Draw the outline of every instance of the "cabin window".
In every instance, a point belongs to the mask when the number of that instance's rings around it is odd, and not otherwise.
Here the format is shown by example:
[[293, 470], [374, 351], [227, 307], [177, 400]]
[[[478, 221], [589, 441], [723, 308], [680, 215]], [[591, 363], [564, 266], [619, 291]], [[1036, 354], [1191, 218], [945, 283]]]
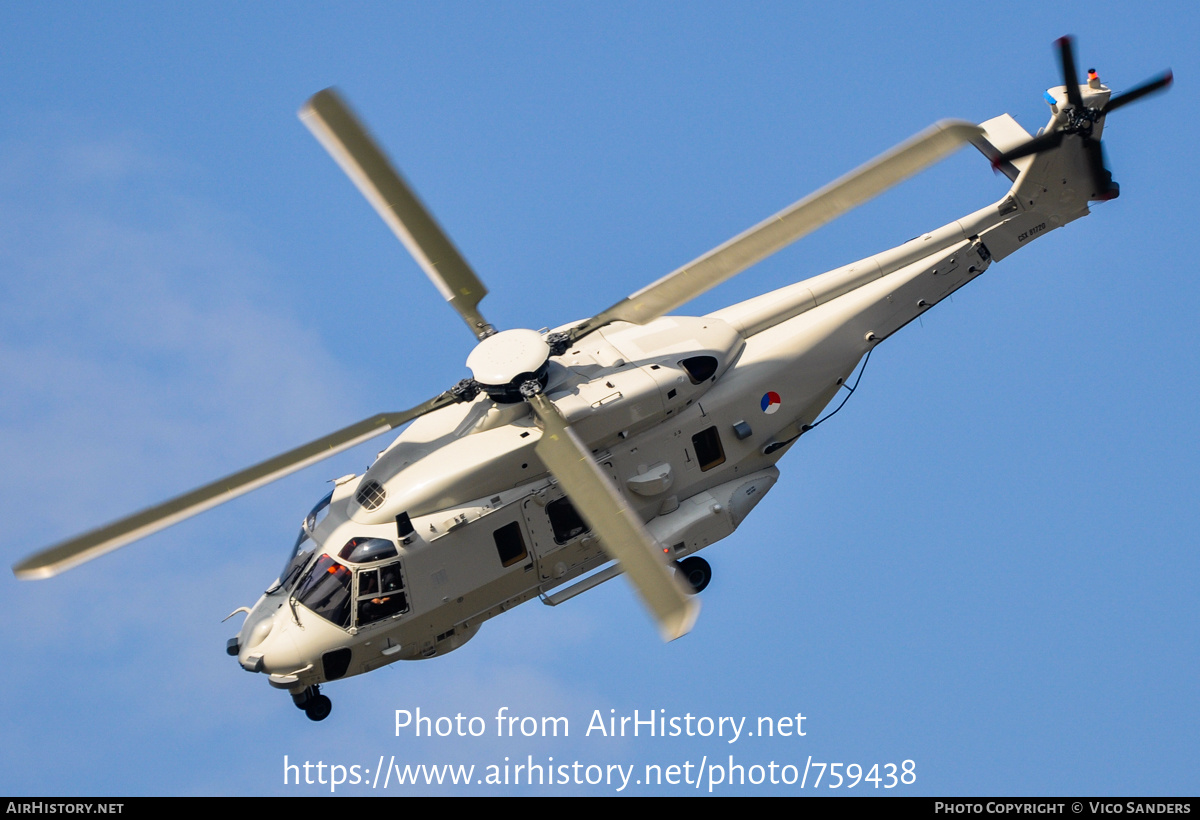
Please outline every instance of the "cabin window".
[[546, 504], [546, 511], [553, 530], [556, 543], [562, 545], [590, 530], [566, 497], [564, 497]]
[[718, 369], [719, 363], [714, 356], [695, 356], [683, 360], [678, 363], [685, 370], [692, 384], [699, 384], [713, 377]]
[[494, 531], [494, 538], [500, 560], [503, 567], [510, 567], [526, 559], [528, 554], [519, 523], [515, 521]]
[[713, 426], [692, 436], [693, 445], [702, 471], [706, 471], [724, 463], [725, 457], [717, 428]]
[[408, 607], [401, 570], [400, 562], [391, 565], [369, 570], [359, 571], [358, 576], [357, 620], [360, 627], [408, 611]]

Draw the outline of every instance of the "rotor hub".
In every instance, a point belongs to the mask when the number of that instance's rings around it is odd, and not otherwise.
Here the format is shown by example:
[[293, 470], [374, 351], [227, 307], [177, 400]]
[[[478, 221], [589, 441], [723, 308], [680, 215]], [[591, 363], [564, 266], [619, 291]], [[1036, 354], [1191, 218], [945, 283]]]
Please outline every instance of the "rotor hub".
[[532, 381], [544, 387], [547, 377], [551, 349], [540, 333], [530, 330], [514, 329], [499, 332], [481, 341], [467, 358], [466, 364], [471, 371], [474, 379], [494, 400], [503, 403], [523, 401], [522, 386], [526, 383]]

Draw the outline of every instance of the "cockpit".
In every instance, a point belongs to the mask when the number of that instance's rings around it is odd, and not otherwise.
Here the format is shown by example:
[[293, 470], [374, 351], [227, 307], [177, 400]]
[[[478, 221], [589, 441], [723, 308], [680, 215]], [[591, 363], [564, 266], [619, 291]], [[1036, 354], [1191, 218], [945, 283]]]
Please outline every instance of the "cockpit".
[[272, 594], [282, 589], [287, 591], [294, 585], [301, 572], [308, 564], [316, 547], [312, 534], [328, 513], [333, 493], [331, 492], [320, 500], [302, 521], [301, 529], [290, 556], [277, 582], [267, 590], [267, 594]]
[[344, 629], [366, 626], [409, 612], [409, 604], [396, 542], [380, 537], [352, 537], [334, 553], [317, 542], [313, 534], [328, 513], [332, 497], [332, 492], [319, 501], [305, 518], [290, 557], [278, 581], [267, 593], [283, 590], [293, 599], [319, 616]]

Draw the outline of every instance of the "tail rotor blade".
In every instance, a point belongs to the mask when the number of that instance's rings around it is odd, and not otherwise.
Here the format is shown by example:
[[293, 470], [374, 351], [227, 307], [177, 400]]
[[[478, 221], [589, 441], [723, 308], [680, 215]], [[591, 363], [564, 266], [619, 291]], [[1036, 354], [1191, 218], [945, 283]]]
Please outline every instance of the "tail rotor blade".
[[1064, 131], [1053, 131], [1038, 136], [997, 157], [993, 162], [993, 166], [997, 167], [1005, 162], [1017, 159], [1057, 147], [1062, 143], [1064, 136]]
[[1170, 69], [1152, 79], [1111, 99], [1102, 110], [1101, 114], [1106, 115], [1145, 96], [1167, 88], [1173, 83], [1173, 73]]
[[1111, 172], [1107, 169], [1104, 157], [1103, 147], [1101, 141], [1087, 138], [1083, 144], [1087, 157], [1093, 185], [1093, 196], [1096, 200], [1103, 201], [1114, 199], [1119, 195], [1119, 186], [1113, 181]]
[[1078, 81], [1078, 74], [1076, 70], [1073, 52], [1072, 38], [1068, 35], [1058, 39], [1055, 43], [1059, 46], [1062, 70], [1067, 96], [1070, 103], [1076, 110], [1084, 107]]

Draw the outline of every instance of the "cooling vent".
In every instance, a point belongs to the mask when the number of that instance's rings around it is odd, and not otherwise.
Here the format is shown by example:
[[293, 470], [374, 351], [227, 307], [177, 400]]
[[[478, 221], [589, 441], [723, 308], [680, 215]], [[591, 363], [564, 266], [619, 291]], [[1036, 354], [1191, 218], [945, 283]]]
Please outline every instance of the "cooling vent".
[[361, 486], [358, 490], [355, 497], [358, 503], [367, 510], [374, 510], [379, 508], [384, 502], [386, 498], [386, 493], [382, 486], [376, 481], [369, 481]]

